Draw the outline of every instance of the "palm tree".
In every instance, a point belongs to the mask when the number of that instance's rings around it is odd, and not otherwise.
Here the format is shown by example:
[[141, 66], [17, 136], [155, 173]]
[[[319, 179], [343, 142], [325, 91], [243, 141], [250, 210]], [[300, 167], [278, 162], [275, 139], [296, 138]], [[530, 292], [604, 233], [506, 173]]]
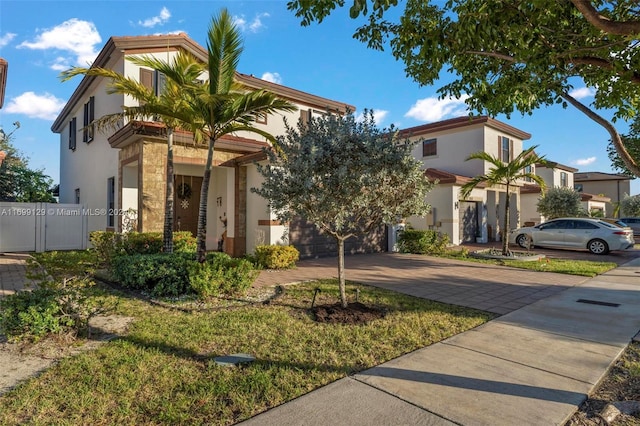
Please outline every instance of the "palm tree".
[[[83, 75], [107, 78], [111, 80], [106, 92], [112, 94], [116, 93], [131, 96], [139, 102], [138, 107], [124, 107], [121, 112], [106, 115], [91, 123], [99, 130], [114, 129], [122, 119], [133, 120], [154, 116], [154, 120], [163, 122], [167, 130], [167, 164], [165, 210], [163, 232], [163, 252], [173, 252], [174, 178], [173, 147], [174, 130], [178, 127], [194, 128], [194, 114], [191, 108], [192, 104], [187, 98], [191, 92], [187, 88], [197, 85], [196, 81], [205, 71], [205, 66], [189, 53], [181, 51], [170, 61], [165, 61], [149, 56], [127, 58], [130, 62], [156, 70], [164, 75], [166, 84], [158, 96], [153, 89], [145, 86], [137, 80], [126, 77], [112, 70], [98, 67], [90, 68], [75, 67], [63, 72], [60, 76], [64, 82], [77, 75]], [[198, 138], [197, 132], [193, 137]]]
[[197, 234], [198, 259], [203, 263], [206, 253], [206, 226], [207, 204], [216, 142], [223, 136], [234, 132], [247, 131], [259, 134], [272, 143], [276, 142], [272, 135], [254, 126], [256, 117], [260, 114], [268, 114], [280, 111], [293, 111], [297, 109], [294, 105], [265, 90], [253, 90], [236, 82], [236, 70], [243, 49], [240, 34], [227, 10], [223, 8], [218, 16], [213, 18], [208, 30], [207, 50], [208, 54], [207, 67], [210, 79], [199, 87], [191, 98], [195, 101], [193, 109], [197, 111], [202, 123], [202, 131], [208, 135], [208, 151], [201, 190]]
[[483, 151], [472, 154], [465, 160], [479, 159], [492, 164], [492, 166], [487, 173], [476, 177], [461, 187], [460, 194], [463, 199], [467, 198], [473, 189], [480, 184], [484, 183], [491, 187], [499, 185], [504, 185], [506, 189], [505, 211], [502, 244], [502, 256], [509, 256], [510, 252], [508, 248], [508, 235], [506, 235], [509, 229], [510, 201], [510, 196], [511, 188], [518, 180], [525, 179], [529, 179], [537, 183], [544, 190], [546, 185], [543, 179], [534, 173], [527, 171], [532, 166], [536, 164], [549, 165], [544, 157], [539, 157], [534, 151], [537, 146], [534, 146], [521, 152], [518, 156], [508, 163], [504, 163], [500, 158], [491, 155]]

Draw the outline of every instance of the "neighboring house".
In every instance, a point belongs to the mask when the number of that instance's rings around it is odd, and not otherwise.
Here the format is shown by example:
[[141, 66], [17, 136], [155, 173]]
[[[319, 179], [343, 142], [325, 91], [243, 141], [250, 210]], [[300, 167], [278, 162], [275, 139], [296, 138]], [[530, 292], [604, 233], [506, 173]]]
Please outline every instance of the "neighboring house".
[[[544, 180], [548, 189], [556, 187], [571, 188], [575, 188], [574, 177], [578, 169], [555, 162], [549, 161], [547, 166], [537, 163], [533, 172]], [[541, 188], [535, 183], [527, 182], [521, 189], [521, 205], [520, 216], [524, 226], [532, 226], [541, 223], [548, 219], [542, 215], [537, 211], [537, 204], [542, 194]], [[604, 217], [609, 213], [606, 208], [606, 203], [611, 200], [607, 197], [586, 193], [581, 193], [581, 205], [583, 209], [591, 215]]]
[[[166, 130], [159, 122], [126, 122], [116, 131], [106, 134], [98, 133], [89, 125], [94, 118], [121, 111], [121, 106], [136, 106], [136, 100], [116, 94], [106, 95], [105, 88], [110, 81], [101, 78], [84, 77], [53, 124], [51, 129], [60, 135], [60, 203], [82, 203], [89, 211], [89, 230], [123, 230], [123, 220], [139, 232], [162, 231], [164, 218], [166, 161]], [[234, 256], [253, 251], [256, 244], [282, 243], [289, 231], [269, 209], [268, 202], [249, 190], [262, 184], [254, 162], [266, 159], [261, 150], [270, 145], [259, 135], [245, 133], [226, 136], [217, 142], [210, 190], [207, 220], [207, 249], [215, 250], [222, 235], [226, 231], [224, 250]], [[153, 55], [165, 60], [171, 58], [179, 49], [188, 51], [205, 62], [208, 52], [184, 34], [154, 36], [110, 37], [92, 65], [112, 69], [121, 74], [135, 78], [157, 90], [163, 77], [153, 70], [140, 67], [124, 59], [133, 55]], [[174, 140], [175, 188], [174, 229], [196, 233], [200, 190], [206, 157], [206, 148], [195, 145], [190, 133], [177, 129]], [[328, 110], [343, 112], [356, 109], [349, 105], [262, 80], [249, 75], [237, 74], [237, 80], [251, 88], [265, 88], [294, 103], [300, 111], [261, 117], [256, 126], [275, 135], [281, 135], [285, 133], [284, 118], [293, 125], [300, 119], [304, 120], [323, 114]], [[314, 256], [323, 251], [324, 239], [303, 231], [308, 225], [298, 222], [292, 225], [290, 242], [301, 248], [305, 256]], [[372, 246], [387, 247], [385, 238]], [[366, 251], [365, 245], [352, 251]], [[131, 223], [129, 213], [138, 218]]]
[[598, 172], [580, 172], [574, 174], [574, 186], [577, 191], [589, 194], [595, 194], [601, 197], [608, 197], [610, 200], [606, 202], [606, 215], [612, 217], [618, 217], [616, 206], [626, 195], [630, 195], [630, 183], [632, 178], [623, 174], [617, 174]]
[[[453, 244], [479, 241], [484, 242], [502, 239], [502, 229], [506, 188], [477, 186], [466, 200], [460, 198], [460, 187], [474, 177], [487, 173], [491, 167], [490, 163], [479, 160], [465, 161], [472, 153], [483, 151], [509, 162], [523, 151], [523, 141], [531, 138], [530, 134], [502, 122], [486, 116], [470, 117], [466, 116], [405, 129], [400, 132], [400, 136], [423, 141], [414, 149], [413, 156], [422, 161], [426, 176], [431, 180], [440, 182], [429, 194], [427, 200], [433, 207], [432, 213], [425, 218], [413, 217], [407, 220], [415, 229], [436, 229], [448, 234]], [[519, 185], [512, 188], [510, 203], [510, 222], [512, 227], [517, 227], [519, 223], [518, 213], [520, 206]]]

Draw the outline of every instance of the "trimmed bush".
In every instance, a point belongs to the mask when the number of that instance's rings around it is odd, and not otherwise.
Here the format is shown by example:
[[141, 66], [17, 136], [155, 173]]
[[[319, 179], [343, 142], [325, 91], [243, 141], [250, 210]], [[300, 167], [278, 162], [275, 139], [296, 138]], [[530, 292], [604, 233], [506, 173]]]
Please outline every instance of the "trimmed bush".
[[423, 230], [405, 229], [400, 235], [398, 239], [398, 247], [401, 253], [426, 254], [443, 254], [446, 250], [449, 240], [448, 235], [432, 230]]
[[[101, 260], [105, 265], [110, 265], [115, 257], [123, 255], [142, 254], [157, 254], [162, 252], [163, 246], [163, 234], [159, 232], [149, 232], [143, 233], [131, 232], [123, 234], [113, 232], [95, 231], [90, 233], [90, 240]], [[173, 233], [174, 253], [192, 253], [196, 251], [196, 238], [188, 231], [177, 231]]]
[[255, 248], [255, 256], [257, 261], [260, 266], [270, 269], [286, 269], [293, 268], [299, 259], [299, 251], [294, 246], [268, 245], [260, 245]]
[[191, 262], [188, 267], [188, 271], [191, 288], [200, 296], [205, 298], [221, 294], [228, 295], [242, 293], [249, 288], [257, 276], [258, 272], [248, 260], [244, 259], [234, 259], [230, 258], [226, 261], [223, 257], [219, 257], [201, 264], [197, 262]]
[[112, 274], [117, 281], [125, 287], [139, 290], [148, 291], [155, 296], [175, 296], [187, 293], [190, 289], [187, 267], [190, 262], [195, 262], [195, 253], [175, 253], [169, 254], [159, 253], [157, 254], [137, 254], [116, 257], [113, 263]]

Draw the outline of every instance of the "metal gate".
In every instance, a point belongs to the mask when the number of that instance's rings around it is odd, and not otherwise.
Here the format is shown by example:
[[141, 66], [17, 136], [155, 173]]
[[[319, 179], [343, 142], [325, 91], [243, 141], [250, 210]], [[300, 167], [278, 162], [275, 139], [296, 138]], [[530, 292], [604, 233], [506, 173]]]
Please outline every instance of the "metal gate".
[[88, 230], [87, 221], [88, 215], [101, 213], [89, 211], [81, 205], [73, 204], [0, 202], [0, 252], [38, 252], [56, 250], [63, 250], [86, 249], [88, 244]]

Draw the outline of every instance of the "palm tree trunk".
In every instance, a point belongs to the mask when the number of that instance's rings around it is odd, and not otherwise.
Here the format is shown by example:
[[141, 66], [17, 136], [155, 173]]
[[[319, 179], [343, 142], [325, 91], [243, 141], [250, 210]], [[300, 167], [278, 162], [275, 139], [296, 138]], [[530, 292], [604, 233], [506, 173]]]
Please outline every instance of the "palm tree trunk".
[[341, 303], [342, 307], [346, 308], [348, 305], [346, 295], [346, 281], [345, 277], [344, 256], [344, 238], [337, 238], [338, 246], [338, 267], [339, 287]]
[[174, 208], [174, 173], [173, 150], [173, 127], [167, 127], [167, 160], [166, 183], [165, 213], [163, 235], [163, 251], [167, 253], [173, 253], [173, 230]]
[[198, 217], [197, 236], [197, 251], [198, 261], [203, 264], [206, 259], [206, 242], [207, 212], [208, 196], [214, 153], [215, 143], [215, 139], [212, 135], [209, 139], [208, 152], [200, 195], [200, 200]]
[[510, 213], [510, 196], [509, 185], [507, 182], [506, 189], [505, 214], [504, 222], [504, 226], [502, 234], [502, 256], [509, 256], [508, 241], [509, 235], [510, 217], [509, 219]]

